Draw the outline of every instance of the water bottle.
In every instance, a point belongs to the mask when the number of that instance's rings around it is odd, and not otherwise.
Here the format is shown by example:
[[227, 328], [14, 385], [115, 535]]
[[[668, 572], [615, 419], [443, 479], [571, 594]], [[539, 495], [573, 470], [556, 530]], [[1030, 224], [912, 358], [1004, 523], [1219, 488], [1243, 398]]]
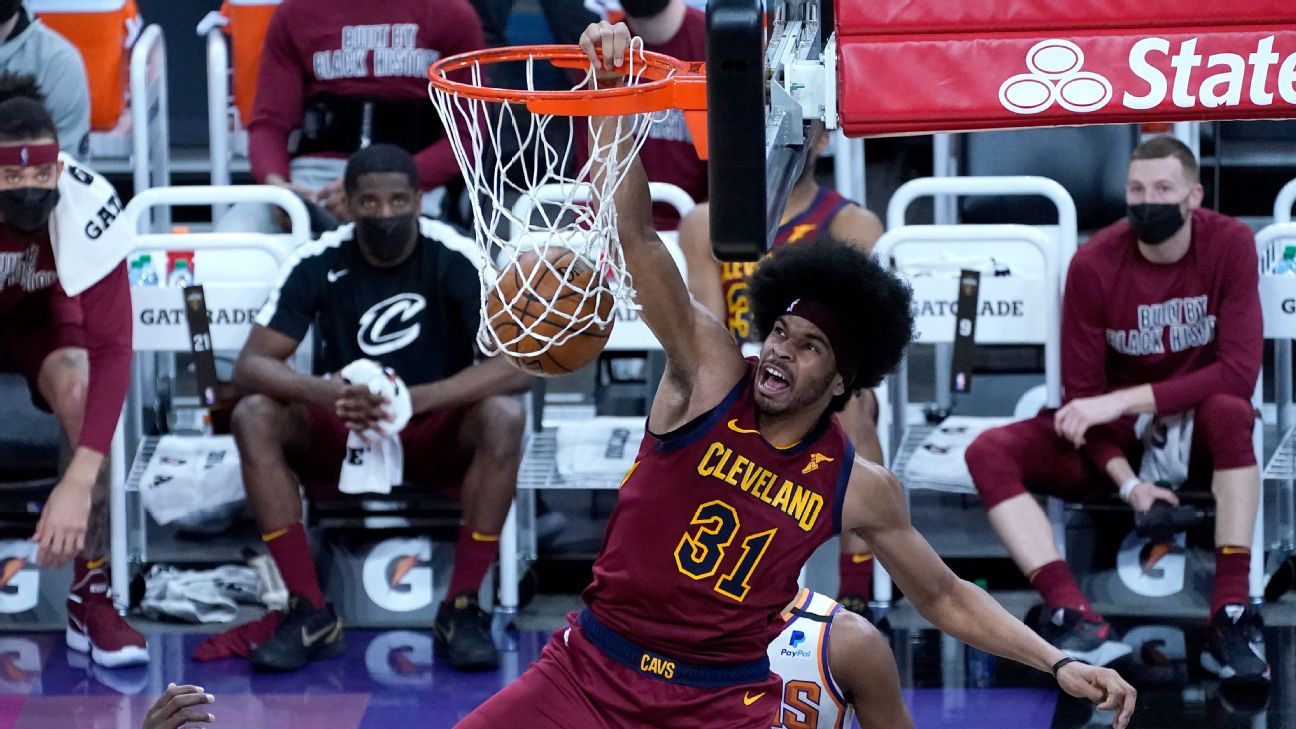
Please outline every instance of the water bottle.
[[1274, 275], [1287, 276], [1296, 276], [1296, 246], [1286, 246], [1283, 255], [1282, 259], [1276, 266], [1274, 270]]
[[[966, 680], [968, 688], [986, 688], [993, 685], [996, 657], [969, 645], [966, 650]], [[987, 590], [987, 582], [983, 579], [977, 579], [974, 583], [983, 590]]]
[[140, 285], [140, 279], [142, 271], [142, 260], [138, 257], [131, 261], [128, 270], [128, 278], [129, 286], [135, 287]]
[[159, 279], [156, 270], [154, 269], [150, 255], [146, 254], [140, 257], [141, 269], [139, 283], [140, 286], [159, 286]]
[[189, 266], [189, 260], [181, 258], [175, 261], [174, 268], [168, 278], [168, 286], [175, 287], [185, 287], [193, 284], [193, 276]]

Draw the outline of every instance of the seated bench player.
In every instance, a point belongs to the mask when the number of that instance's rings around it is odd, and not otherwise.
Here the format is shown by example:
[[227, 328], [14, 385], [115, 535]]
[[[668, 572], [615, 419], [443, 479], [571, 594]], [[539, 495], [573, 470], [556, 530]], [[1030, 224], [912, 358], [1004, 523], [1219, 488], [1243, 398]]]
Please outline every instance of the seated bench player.
[[1135, 475], [1141, 455], [1133, 427], [1135, 415], [1192, 413], [1190, 472], [1209, 480], [1216, 502], [1216, 568], [1203, 666], [1228, 681], [1269, 682], [1261, 615], [1248, 601], [1250, 549], [1259, 496], [1259, 472], [1252, 442], [1254, 415], [1250, 399], [1261, 367], [1262, 325], [1255, 240], [1246, 224], [1204, 208], [1197, 161], [1187, 147], [1171, 137], [1155, 137], [1135, 148], [1127, 171], [1128, 218], [1103, 229], [1080, 248], [1070, 264], [1063, 304], [1062, 339], [1064, 407], [984, 433], [967, 450], [966, 461], [991, 521], [1016, 563], [1043, 597], [1050, 616], [1044, 628], [1046, 638], [1070, 655], [1102, 665], [1130, 652], [1083, 593], [1055, 547], [1052, 531], [1034, 493], [1079, 502], [1117, 493], [1137, 511], [1147, 512], [1158, 500], [1178, 504], [1176, 493]]
[[[428, 215], [440, 213], [446, 184], [460, 180], [453, 150], [428, 95], [427, 67], [437, 59], [483, 48], [481, 23], [468, 0], [393, 0], [386, 2], [355, 2], [351, 0], [283, 0], [277, 5], [266, 32], [248, 133], [248, 155], [253, 179], [261, 183], [285, 187], [327, 210], [340, 220], [349, 220], [350, 211], [343, 188], [343, 167], [350, 154], [372, 143], [390, 143], [414, 155]], [[220, 229], [274, 231], [284, 227], [282, 217], [271, 205], [235, 205], [219, 222]]]
[[60, 151], [56, 126], [32, 75], [0, 74], [0, 360], [26, 377], [34, 404], [56, 416], [73, 450], [71, 457], [44, 506], [33, 537], [38, 565], [55, 568], [73, 561], [73, 584], [68, 597], [66, 642], [71, 649], [89, 654], [96, 664], [112, 667], [144, 663], [149, 659], [145, 638], [120, 617], [112, 604], [107, 570], [109, 491], [105, 462], [129, 385], [132, 337], [130, 294], [124, 259], [130, 239], [112, 225], [121, 211], [121, 202], [110, 184]]
[[[827, 148], [830, 135], [821, 130], [813, 141], [805, 167], [789, 195], [773, 248], [831, 237], [870, 253], [884, 231], [878, 216], [819, 183], [815, 176], [816, 162]], [[687, 263], [689, 290], [698, 301], [723, 321], [744, 351], [759, 351], [760, 339], [754, 328], [747, 279], [757, 269], [757, 262], [717, 262], [711, 252], [709, 203], [700, 203], [680, 222], [679, 241]], [[838, 602], [850, 611], [867, 617], [872, 591], [874, 559], [865, 542], [853, 533], [842, 533], [840, 542]], [[877, 400], [871, 390], [861, 390], [837, 416], [858, 453], [880, 465], [884, 460], [876, 429]]]
[[342, 623], [323, 597], [303, 525], [298, 483], [312, 500], [335, 497], [349, 432], [364, 433], [389, 415], [388, 403], [361, 384], [296, 372], [286, 363], [312, 325], [320, 342], [317, 371], [333, 373], [364, 357], [392, 369], [407, 385], [414, 416], [400, 433], [406, 478], [417, 485], [461, 490], [464, 513], [449, 590], [435, 622], [436, 642], [454, 668], [493, 669], [499, 660], [476, 596], [498, 549], [498, 537], [514, 495], [525, 408], [515, 394], [525, 390], [531, 378], [498, 358], [476, 361], [480, 295], [477, 273], [467, 254], [473, 244], [442, 223], [420, 219], [419, 175], [413, 156], [398, 147], [377, 143], [358, 152], [349, 159], [343, 180], [353, 222], [297, 251], [260, 314], [235, 367], [234, 382], [255, 392], [237, 405], [232, 420], [250, 506], [291, 596], [287, 615], [272, 614], [200, 649], [198, 658], [248, 652], [256, 668], [290, 670], [316, 659], [339, 655], [343, 648]]

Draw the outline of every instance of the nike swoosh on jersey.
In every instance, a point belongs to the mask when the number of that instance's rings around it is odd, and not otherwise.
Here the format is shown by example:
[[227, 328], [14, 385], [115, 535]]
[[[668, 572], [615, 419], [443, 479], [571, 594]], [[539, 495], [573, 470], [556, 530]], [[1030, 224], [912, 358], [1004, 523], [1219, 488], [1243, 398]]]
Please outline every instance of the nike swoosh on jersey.
[[349, 273], [349, 269], [344, 269], [336, 272], [331, 270], [327, 271], [326, 276], [329, 283], [335, 282]]
[[748, 691], [744, 696], [744, 703], [746, 706], [750, 706], [760, 699], [765, 695], [765, 691], [752, 696]]
[[757, 434], [760, 432], [755, 429], [746, 429], [739, 426], [736, 419], [731, 419], [728, 423], [728, 428], [736, 433], [745, 434]]

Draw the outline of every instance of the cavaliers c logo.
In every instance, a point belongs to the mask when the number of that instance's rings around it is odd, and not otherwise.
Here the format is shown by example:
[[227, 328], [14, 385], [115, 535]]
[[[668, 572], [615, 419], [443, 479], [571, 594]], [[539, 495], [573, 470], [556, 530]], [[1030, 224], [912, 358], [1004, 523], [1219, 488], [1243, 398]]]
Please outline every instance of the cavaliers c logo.
[[426, 307], [426, 299], [421, 295], [410, 293], [402, 293], [379, 302], [371, 307], [361, 316], [357, 339], [360, 348], [367, 356], [376, 357], [399, 350], [415, 341], [421, 332], [421, 324], [414, 320]]

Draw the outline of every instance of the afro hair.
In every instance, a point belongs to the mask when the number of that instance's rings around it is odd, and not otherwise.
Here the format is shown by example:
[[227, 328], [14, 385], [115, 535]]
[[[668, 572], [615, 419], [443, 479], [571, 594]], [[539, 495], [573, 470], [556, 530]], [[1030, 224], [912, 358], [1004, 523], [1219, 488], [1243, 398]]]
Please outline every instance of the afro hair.
[[874, 387], [895, 369], [914, 335], [914, 324], [911, 306], [912, 293], [908, 285], [882, 267], [871, 255], [844, 243], [825, 237], [814, 241], [782, 247], [766, 258], [751, 276], [749, 282], [754, 324], [763, 337], [770, 333], [777, 319], [785, 313], [789, 305], [798, 298], [812, 298], [836, 312], [840, 318], [843, 332], [857, 346], [858, 364], [854, 381], [846, 384], [846, 393], [832, 401], [831, 408], [837, 412], [861, 389]]
[[0, 73], [0, 141], [7, 142], [29, 141], [48, 137], [57, 139], [57, 128], [52, 117], [44, 105], [45, 98], [38, 85], [36, 78], [30, 74]]

